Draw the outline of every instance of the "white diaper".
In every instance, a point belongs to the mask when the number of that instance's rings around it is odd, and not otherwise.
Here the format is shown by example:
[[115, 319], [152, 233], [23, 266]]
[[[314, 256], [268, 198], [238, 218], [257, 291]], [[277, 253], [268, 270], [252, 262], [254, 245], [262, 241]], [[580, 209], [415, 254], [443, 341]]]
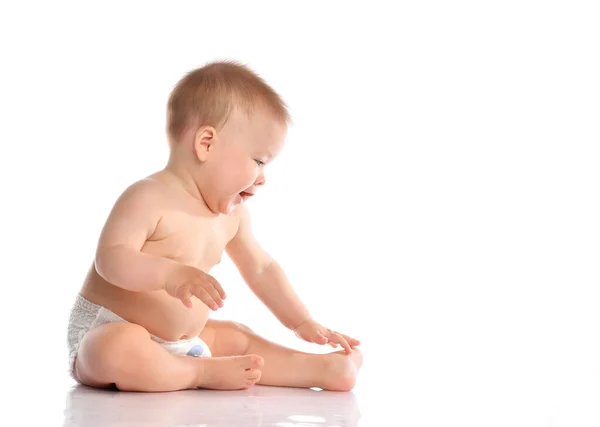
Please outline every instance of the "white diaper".
[[[70, 314], [68, 328], [69, 372], [72, 377], [77, 380], [73, 374], [74, 362], [81, 342], [85, 334], [90, 330], [100, 325], [115, 322], [128, 322], [111, 311], [99, 305], [93, 303], [78, 294]], [[183, 355], [195, 357], [211, 357], [210, 350], [204, 341], [198, 337], [187, 340], [173, 341], [166, 341], [158, 337], [151, 334], [151, 339], [158, 343], [170, 353], [176, 355]]]

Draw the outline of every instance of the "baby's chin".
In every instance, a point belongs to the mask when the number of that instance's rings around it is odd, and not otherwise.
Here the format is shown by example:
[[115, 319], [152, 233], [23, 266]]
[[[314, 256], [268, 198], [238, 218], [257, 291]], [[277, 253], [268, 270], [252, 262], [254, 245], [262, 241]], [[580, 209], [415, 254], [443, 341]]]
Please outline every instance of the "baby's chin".
[[234, 198], [230, 198], [228, 201], [223, 203], [220, 207], [219, 212], [222, 214], [228, 215], [232, 213], [239, 206], [244, 202], [243, 198], [238, 194]]

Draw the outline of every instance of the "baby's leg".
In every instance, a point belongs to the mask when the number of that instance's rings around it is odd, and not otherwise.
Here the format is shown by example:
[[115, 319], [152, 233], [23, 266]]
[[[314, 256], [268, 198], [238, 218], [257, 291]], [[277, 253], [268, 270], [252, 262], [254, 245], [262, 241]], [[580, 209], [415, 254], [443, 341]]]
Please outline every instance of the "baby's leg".
[[172, 355], [151, 339], [149, 333], [141, 326], [129, 323], [109, 323], [97, 327], [86, 333], [80, 345], [75, 364], [75, 374], [82, 383], [95, 387], [106, 387], [115, 384], [119, 390], [157, 392], [196, 388], [225, 389], [242, 389], [250, 387], [260, 378], [262, 359], [254, 355], [240, 357], [218, 358], [200, 358]]
[[354, 387], [357, 375], [362, 363], [362, 354], [359, 349], [353, 349], [351, 355], [346, 355], [343, 351], [326, 354], [310, 354], [290, 349], [269, 341], [253, 332], [245, 326], [235, 322], [214, 320], [210, 319], [200, 336], [207, 344], [214, 356], [225, 356], [249, 354], [256, 354], [264, 358], [264, 364], [261, 377], [258, 383], [264, 385], [298, 387], [302, 388], [317, 387], [328, 390], [343, 391], [349, 391]]

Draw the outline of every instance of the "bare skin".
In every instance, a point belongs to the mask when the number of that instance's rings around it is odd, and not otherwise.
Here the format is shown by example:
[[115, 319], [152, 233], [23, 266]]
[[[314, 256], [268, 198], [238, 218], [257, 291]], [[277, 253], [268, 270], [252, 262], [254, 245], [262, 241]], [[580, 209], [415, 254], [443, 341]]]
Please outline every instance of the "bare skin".
[[[245, 389], [257, 384], [298, 387], [319, 387], [323, 389], [345, 391], [352, 389], [362, 362], [357, 340], [326, 328], [314, 321], [291, 287], [279, 265], [261, 249], [251, 232], [249, 217], [243, 201], [252, 196], [265, 181], [264, 165], [277, 155], [282, 145], [286, 129], [274, 123], [266, 112], [258, 113], [250, 120], [236, 113], [221, 131], [207, 126], [188, 133], [173, 149], [166, 168], [130, 186], [117, 201], [100, 236], [96, 258], [81, 289], [83, 297], [114, 312], [129, 322], [104, 324], [93, 329], [83, 337], [75, 363], [74, 374], [79, 381], [92, 387], [105, 387], [115, 384], [120, 390], [143, 391], [170, 391], [194, 388], [225, 389]], [[345, 350], [325, 355], [304, 353], [280, 346], [257, 335], [243, 325], [209, 319], [210, 311], [223, 306], [226, 295], [221, 285], [208, 273], [219, 262], [225, 251], [229, 254], [251, 289], [286, 327], [294, 331], [299, 338], [319, 344], [341, 345]], [[200, 358], [172, 355], [151, 339], [150, 333], [168, 341], [175, 341], [198, 336], [207, 343], [214, 357]], [[223, 171], [236, 171], [235, 174], [216, 176]]]

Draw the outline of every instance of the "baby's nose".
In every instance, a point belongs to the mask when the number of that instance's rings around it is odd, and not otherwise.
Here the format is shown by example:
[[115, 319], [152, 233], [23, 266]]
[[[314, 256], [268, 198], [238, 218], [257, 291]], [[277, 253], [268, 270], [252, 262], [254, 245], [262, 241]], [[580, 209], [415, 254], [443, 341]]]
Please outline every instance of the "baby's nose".
[[261, 174], [257, 179], [255, 182], [255, 185], [258, 186], [263, 186], [265, 184], [266, 180], [265, 176]]

